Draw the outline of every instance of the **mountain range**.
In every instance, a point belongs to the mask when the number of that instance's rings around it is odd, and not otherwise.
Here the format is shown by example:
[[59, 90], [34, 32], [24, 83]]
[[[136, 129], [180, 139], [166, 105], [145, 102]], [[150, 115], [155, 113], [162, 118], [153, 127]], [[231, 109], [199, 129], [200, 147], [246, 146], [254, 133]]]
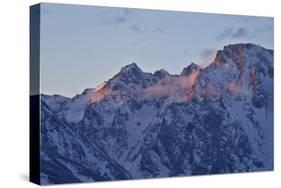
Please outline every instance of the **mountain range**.
[[218, 50], [214, 60], [204, 68], [192, 63], [185, 67], [180, 74], [171, 74], [163, 69], [150, 73], [142, 71], [137, 64], [133, 63], [121, 68], [120, 72], [95, 88], [85, 90], [80, 94], [70, 98], [59, 95], [40, 95], [40, 184], [49, 184], [151, 178], [212, 174], [260, 171], [273, 170], [273, 50], [267, 49], [257, 45], [249, 44], [233, 44], [225, 46], [222, 50]]

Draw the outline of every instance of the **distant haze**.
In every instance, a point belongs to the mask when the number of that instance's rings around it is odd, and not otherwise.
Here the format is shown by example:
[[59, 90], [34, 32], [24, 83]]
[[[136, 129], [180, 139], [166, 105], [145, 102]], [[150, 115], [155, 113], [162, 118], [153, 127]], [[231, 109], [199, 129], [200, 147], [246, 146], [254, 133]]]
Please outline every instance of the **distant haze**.
[[[41, 94], [58, 94], [66, 96], [73, 96], [80, 93], [86, 88], [93, 88], [110, 78], [126, 65], [135, 62], [144, 72], [154, 72], [160, 69], [164, 69], [173, 74], [178, 74], [192, 62], [204, 67], [212, 61], [217, 50], [228, 44], [237, 43], [254, 43], [273, 50], [273, 18], [265, 17], [241, 16], [181, 12], [118, 8], [87, 6], [52, 4], [42, 3], [41, 8], [41, 38], [40, 42], [41, 48], [40, 54], [41, 72]], [[153, 88], [155, 92], [159, 88]]]

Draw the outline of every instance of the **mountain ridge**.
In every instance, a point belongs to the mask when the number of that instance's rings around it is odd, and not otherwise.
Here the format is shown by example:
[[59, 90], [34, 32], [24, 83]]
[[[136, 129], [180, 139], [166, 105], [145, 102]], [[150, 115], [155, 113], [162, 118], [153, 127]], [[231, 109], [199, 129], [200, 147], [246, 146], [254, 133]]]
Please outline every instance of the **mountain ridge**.
[[[143, 72], [141, 68], [134, 62], [130, 64], [128, 64], [122, 67], [119, 72], [114, 75], [113, 77], [99, 85], [106, 85], [109, 81], [114, 80], [115, 77], [119, 75], [124, 76], [128, 76], [128, 71], [137, 71], [138, 73], [142, 73], [150, 75], [155, 75], [159, 74], [160, 77], [164, 75], [175, 76], [180, 76], [186, 74], [187, 71], [188, 75], [194, 69], [198, 69], [203, 70], [209, 67], [210, 65], [219, 64], [220, 59], [223, 53], [227, 52], [230, 50], [236, 49], [253, 48], [251, 47], [263, 49], [268, 52], [273, 54], [273, 50], [264, 48], [264, 47], [251, 43], [238, 43], [236, 44], [230, 44], [226, 46], [223, 47], [223, 50], [218, 50], [215, 56], [214, 61], [210, 62], [209, 65], [203, 68], [193, 62], [190, 63], [190, 64], [183, 68], [181, 73], [177, 74], [170, 74], [167, 70], [163, 69], [160, 69], [153, 72], [154, 73], [148, 72]], [[97, 88], [86, 88], [82, 93], [82, 94], [87, 92], [91, 90], [95, 90]], [[52, 96], [62, 96], [64, 97], [63, 95], [55, 94]], [[47, 96], [51, 96], [53, 95], [46, 95]], [[72, 98], [70, 97], [65, 97], [67, 98]], [[98, 86], [96, 87], [101, 87], [99, 86]], [[45, 95], [45, 94], [43, 94], [41, 95]]]
[[[222, 50], [218, 51], [217, 56], [211, 64], [203, 68], [193, 63], [183, 69], [181, 73], [173, 75], [162, 69], [151, 73], [143, 72], [134, 62], [122, 68], [120, 72], [96, 88], [86, 90], [73, 98], [64, 98], [60, 96], [51, 96], [41, 95], [42, 143], [43, 148], [41, 152], [42, 168], [41, 180], [43, 184], [61, 183], [67, 182], [96, 181], [178, 176], [273, 170], [273, 51], [253, 44], [236, 44], [227, 46]], [[63, 178], [57, 178], [49, 169], [61, 170], [75, 178], [71, 179]], [[73, 162], [78, 161], [79, 165]]]

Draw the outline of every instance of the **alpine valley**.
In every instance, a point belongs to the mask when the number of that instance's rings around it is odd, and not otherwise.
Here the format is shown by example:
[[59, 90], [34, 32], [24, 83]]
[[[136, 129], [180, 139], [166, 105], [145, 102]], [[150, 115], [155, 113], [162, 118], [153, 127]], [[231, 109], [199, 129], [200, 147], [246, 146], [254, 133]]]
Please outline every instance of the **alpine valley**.
[[95, 88], [84, 90], [82, 94], [70, 98], [58, 95], [40, 95], [40, 126], [40, 150], [40, 184], [49, 184], [100, 181], [183, 176], [273, 170], [273, 51], [254, 44], [231, 44], [217, 51], [215, 59], [207, 66], [203, 68], [193, 63], [184, 68], [180, 74], [174, 75], [162, 69], [152, 73], [143, 72], [134, 62], [122, 68], [119, 73]]

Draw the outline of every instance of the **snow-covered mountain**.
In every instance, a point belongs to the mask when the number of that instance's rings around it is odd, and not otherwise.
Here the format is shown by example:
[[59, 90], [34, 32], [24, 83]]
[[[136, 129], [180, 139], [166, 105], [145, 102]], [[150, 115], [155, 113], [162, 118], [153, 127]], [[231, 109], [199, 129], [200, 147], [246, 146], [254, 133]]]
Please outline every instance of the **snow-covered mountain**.
[[253, 44], [235, 44], [226, 46], [223, 50], [219, 50], [214, 60], [209, 66], [202, 68], [193, 63], [184, 68], [180, 75], [173, 75], [162, 69], [152, 73], [143, 72], [134, 62], [122, 68], [119, 73], [97, 87], [92, 89], [87, 89], [80, 95], [70, 98], [56, 95], [52, 96], [41, 95], [41, 184], [129, 179], [194, 175], [241, 172], [273, 170], [273, 51]]

